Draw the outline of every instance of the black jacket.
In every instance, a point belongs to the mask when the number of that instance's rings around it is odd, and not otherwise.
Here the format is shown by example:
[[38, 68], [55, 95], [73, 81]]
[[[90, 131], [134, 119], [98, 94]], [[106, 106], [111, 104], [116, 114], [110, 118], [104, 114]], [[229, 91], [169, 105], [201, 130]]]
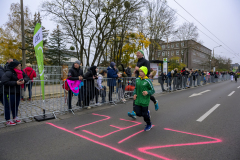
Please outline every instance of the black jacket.
[[[149, 61], [144, 58], [140, 58], [142, 59], [138, 59], [137, 66], [137, 67], [141, 68], [140, 67], [144, 66], [148, 68], [148, 72], [147, 76], [149, 77], [150, 71], [150, 65]], [[136, 71], [136, 77], [140, 76], [139, 75], [139, 71]]]
[[3, 84], [1, 83], [1, 79], [4, 74], [4, 69], [1, 65], [0, 67], [0, 97], [1, 95], [0, 99], [2, 97], [3, 91]]
[[126, 73], [128, 77], [131, 77], [132, 73], [131, 74], [131, 69], [129, 67], [126, 69]]
[[[16, 72], [12, 69], [8, 69], [4, 72], [6, 73], [2, 76], [1, 81], [4, 86], [4, 92], [7, 94], [9, 94], [9, 86], [10, 88], [10, 94], [15, 94], [15, 90], [16, 92], [16, 94], [20, 94], [21, 86], [19, 85], [17, 85], [18, 78]], [[23, 74], [23, 78], [26, 84], [29, 80], [29, 78], [22, 70]]]
[[90, 97], [90, 99], [94, 97], [95, 89], [93, 76], [98, 76], [95, 74], [97, 74], [95, 70], [96, 70], [96, 66], [92, 66], [94, 67], [90, 67], [90, 68], [86, 74], [84, 76], [84, 90], [87, 97], [91, 96]]
[[166, 81], [167, 76], [166, 78], [166, 74], [165, 76], [162, 72], [161, 75], [160, 75], [162, 79], [163, 83], [164, 81], [165, 79]]
[[71, 80], [79, 80], [79, 76], [82, 76], [83, 78], [83, 70], [81, 68], [77, 69], [73, 66], [75, 65], [73, 64], [71, 69], [69, 70], [68, 75], [68, 79]]

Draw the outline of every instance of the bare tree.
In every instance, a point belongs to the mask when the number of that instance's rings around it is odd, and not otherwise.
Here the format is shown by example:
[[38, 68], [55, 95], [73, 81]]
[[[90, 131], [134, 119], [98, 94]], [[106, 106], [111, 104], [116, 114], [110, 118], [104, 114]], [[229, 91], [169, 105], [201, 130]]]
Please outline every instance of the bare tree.
[[152, 58], [153, 53], [155, 53], [155, 51], [161, 49], [161, 41], [162, 41], [169, 38], [173, 32], [175, 25], [176, 20], [177, 20], [176, 16], [176, 12], [168, 7], [166, 4], [168, 2], [165, 0], [161, 1], [157, 0], [151, 0], [153, 1], [149, 1], [147, 7], [147, 19], [146, 32], [145, 34], [150, 38], [152, 45], [151, 43], [150, 49], [149, 60], [153, 59]]
[[[77, 57], [83, 58], [83, 53], [86, 57], [87, 61], [87, 66], [90, 66], [90, 60], [92, 60], [91, 66], [92, 64], [93, 66], [96, 62], [99, 63], [109, 42], [110, 38], [117, 36], [117, 27], [122, 26], [126, 27], [128, 21], [126, 19], [131, 15], [136, 14], [137, 9], [135, 8], [142, 4], [143, 0], [104, 0], [80, 0], [76, 1], [68, 0], [54, 0], [51, 2], [43, 2], [42, 7], [43, 11], [45, 11], [47, 15], [53, 15], [52, 20], [60, 24], [67, 34], [73, 41], [78, 46], [79, 50]], [[115, 55], [112, 57], [120, 57], [117, 54], [117, 47], [115, 47]], [[117, 46], [117, 44], [115, 40], [115, 46]]]

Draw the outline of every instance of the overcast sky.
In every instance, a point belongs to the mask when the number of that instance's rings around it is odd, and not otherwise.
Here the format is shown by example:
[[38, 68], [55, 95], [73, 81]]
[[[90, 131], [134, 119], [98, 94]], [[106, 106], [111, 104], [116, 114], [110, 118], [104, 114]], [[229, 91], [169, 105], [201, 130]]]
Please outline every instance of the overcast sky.
[[[215, 54], [225, 56], [232, 59], [234, 63], [240, 63], [240, 0], [168, 0], [168, 5], [172, 8], [176, 10], [178, 14], [179, 14], [185, 18], [190, 22], [194, 22], [195, 25], [202, 31], [210, 37], [216, 41], [215, 42], [209, 38], [199, 31], [200, 36], [200, 40], [203, 40], [203, 45], [207, 47], [212, 50], [215, 46], [221, 45], [224, 47], [219, 47], [215, 49]], [[1, 14], [0, 23], [1, 27], [8, 19], [7, 15], [9, 12], [11, 3], [21, 2], [19, 0], [0, 0], [0, 16]], [[29, 7], [32, 13], [36, 12], [41, 10], [39, 5], [45, 0], [23, 0], [25, 5]], [[48, 17], [44, 17], [42, 22], [46, 29], [51, 30], [56, 27], [56, 24], [49, 19]], [[189, 12], [208, 29], [208, 30], [204, 28], [185, 11], [176, 3], [177, 2]], [[180, 25], [187, 20], [182, 19], [179, 15], [177, 24]], [[215, 37], [208, 31], [209, 29], [216, 37]], [[233, 53], [239, 54], [239, 56], [233, 55]]]

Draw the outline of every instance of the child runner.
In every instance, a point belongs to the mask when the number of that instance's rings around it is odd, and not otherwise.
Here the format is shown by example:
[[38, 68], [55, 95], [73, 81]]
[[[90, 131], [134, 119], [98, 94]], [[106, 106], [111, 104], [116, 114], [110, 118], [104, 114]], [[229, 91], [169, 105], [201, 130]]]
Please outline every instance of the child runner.
[[134, 92], [134, 96], [133, 98], [135, 101], [135, 105], [134, 109], [135, 109], [131, 114], [129, 111], [128, 115], [131, 117], [135, 115], [139, 116], [140, 117], [142, 116], [147, 124], [145, 129], [143, 130], [148, 131], [152, 128], [152, 126], [150, 118], [150, 110], [148, 110], [148, 106], [150, 102], [150, 96], [154, 94], [155, 92], [155, 91], [150, 79], [146, 76], [148, 72], [148, 71], [147, 67], [143, 66], [139, 69], [139, 78], [136, 79], [136, 83]]

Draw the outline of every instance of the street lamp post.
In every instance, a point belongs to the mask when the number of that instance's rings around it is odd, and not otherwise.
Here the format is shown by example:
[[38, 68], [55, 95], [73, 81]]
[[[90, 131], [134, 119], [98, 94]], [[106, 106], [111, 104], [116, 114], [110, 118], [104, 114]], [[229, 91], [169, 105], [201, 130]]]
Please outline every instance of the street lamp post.
[[[213, 48], [213, 59], [214, 57], [214, 48], [221, 47], [223, 45], [220, 45]], [[210, 54], [210, 56], [210, 71], [211, 69], [211, 60], [212, 58]]]

